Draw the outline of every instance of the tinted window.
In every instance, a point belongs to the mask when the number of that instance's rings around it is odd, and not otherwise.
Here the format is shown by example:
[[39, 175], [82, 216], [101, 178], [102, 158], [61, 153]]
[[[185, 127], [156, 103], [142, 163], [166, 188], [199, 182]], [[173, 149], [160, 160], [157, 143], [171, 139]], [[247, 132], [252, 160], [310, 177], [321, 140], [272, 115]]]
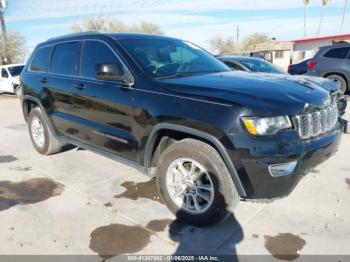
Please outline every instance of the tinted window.
[[224, 64], [200, 48], [190, 43], [189, 43], [174, 39], [137, 39], [133, 40], [118, 40], [123, 46], [145, 71], [157, 78], [178, 77], [196, 74], [203, 74], [217, 72], [230, 71], [230, 69]]
[[1, 71], [1, 77], [4, 78], [8, 78], [8, 74], [6, 70], [6, 69], [3, 68]]
[[49, 61], [49, 57], [51, 50], [51, 48], [49, 47], [45, 47], [38, 49], [38, 50], [35, 54], [30, 66], [30, 70], [33, 71], [47, 72], [48, 70]]
[[25, 66], [15, 66], [13, 67], [9, 67], [8, 69], [10, 73], [12, 76], [16, 76], [20, 75], [24, 67]]
[[241, 63], [249, 69], [250, 71], [255, 72], [275, 73], [278, 74], [285, 74], [286, 72], [274, 65], [266, 61], [259, 59], [243, 59], [239, 61]]
[[81, 75], [85, 77], [94, 78], [99, 64], [120, 64], [120, 62], [116, 56], [110, 48], [106, 44], [96, 41], [86, 41], [84, 43], [82, 55], [82, 62]]
[[68, 43], [60, 44], [56, 45], [52, 58], [51, 63], [51, 72], [53, 73], [65, 75], [76, 75], [77, 73], [78, 61], [80, 53], [80, 43], [78, 42], [70, 42], [72, 43]]
[[331, 58], [344, 59], [346, 58], [348, 53], [349, 53], [350, 49], [349, 47], [344, 47], [342, 48], [335, 48], [325, 53], [324, 57]]
[[224, 62], [231, 70], [240, 71], [245, 71], [245, 70], [236, 64], [231, 62], [226, 61]]

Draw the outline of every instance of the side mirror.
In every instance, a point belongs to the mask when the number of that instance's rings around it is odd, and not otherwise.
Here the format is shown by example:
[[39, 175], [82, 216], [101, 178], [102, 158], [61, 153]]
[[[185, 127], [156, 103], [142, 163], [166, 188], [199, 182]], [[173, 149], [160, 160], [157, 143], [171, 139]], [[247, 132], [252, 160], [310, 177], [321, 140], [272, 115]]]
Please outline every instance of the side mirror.
[[121, 64], [116, 64], [113, 63], [109, 64], [98, 64], [95, 76], [95, 78], [99, 80], [118, 81], [123, 81], [125, 78], [125, 76], [123, 68]]

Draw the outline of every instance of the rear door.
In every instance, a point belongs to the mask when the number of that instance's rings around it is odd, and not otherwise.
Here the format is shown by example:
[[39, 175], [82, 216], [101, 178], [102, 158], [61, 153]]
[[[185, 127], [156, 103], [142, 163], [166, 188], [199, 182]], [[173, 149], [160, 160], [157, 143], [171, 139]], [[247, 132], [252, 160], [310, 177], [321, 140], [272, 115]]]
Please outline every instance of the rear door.
[[8, 92], [13, 93], [14, 91], [12, 82], [11, 77], [7, 69], [5, 68], [1, 68], [0, 71], [0, 91], [3, 92]]
[[60, 43], [53, 46], [53, 52], [51, 58], [49, 74], [45, 76], [41, 79], [47, 87], [46, 91], [47, 97], [50, 102], [51, 107], [49, 111], [56, 129], [59, 133], [69, 137], [75, 137], [75, 134], [80, 131], [74, 125], [73, 101], [76, 79], [78, 75], [81, 47], [81, 41], [74, 41], [72, 42]]
[[99, 64], [119, 64], [124, 67], [125, 74], [131, 74], [119, 58], [111, 46], [104, 42], [97, 40], [85, 40], [83, 44], [81, 61], [80, 80], [75, 84], [80, 87], [75, 90], [74, 103], [74, 114], [79, 125], [80, 132], [76, 134], [78, 139], [93, 146], [131, 160], [136, 160], [135, 147], [136, 143], [136, 139], [133, 133], [133, 123], [135, 123], [136, 111], [133, 106], [133, 90], [123, 88], [122, 83], [117, 81], [108, 81], [96, 80], [95, 75]]

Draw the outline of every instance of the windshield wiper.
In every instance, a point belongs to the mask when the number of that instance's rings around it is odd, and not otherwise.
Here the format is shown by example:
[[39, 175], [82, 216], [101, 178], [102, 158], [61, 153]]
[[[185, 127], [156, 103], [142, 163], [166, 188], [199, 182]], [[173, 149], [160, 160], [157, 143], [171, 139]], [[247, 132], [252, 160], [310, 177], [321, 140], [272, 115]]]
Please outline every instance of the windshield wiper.
[[220, 72], [222, 71], [199, 71], [201, 72], [197, 72], [181, 73], [177, 73], [169, 76], [157, 77], [156, 79], [160, 80], [165, 79], [177, 78], [190, 76], [202, 74], [207, 74]]

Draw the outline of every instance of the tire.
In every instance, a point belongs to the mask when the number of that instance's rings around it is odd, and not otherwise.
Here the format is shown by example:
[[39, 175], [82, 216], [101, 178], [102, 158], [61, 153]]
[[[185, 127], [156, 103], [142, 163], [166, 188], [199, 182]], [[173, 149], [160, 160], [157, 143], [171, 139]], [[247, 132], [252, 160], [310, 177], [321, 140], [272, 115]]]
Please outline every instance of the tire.
[[14, 93], [16, 96], [17, 97], [21, 97], [22, 95], [22, 90], [21, 86], [17, 85], [19, 86], [15, 86], [14, 89]]
[[[28, 123], [29, 132], [32, 143], [37, 152], [44, 155], [51, 155], [60, 152], [62, 148], [63, 144], [58, 141], [49, 128], [45, 119], [42, 112], [39, 107], [35, 107], [29, 114]], [[39, 124], [43, 129], [39, 128], [42, 132], [39, 133], [43, 135], [43, 140], [38, 139], [42, 136], [38, 137], [39, 132], [36, 132], [37, 128], [35, 128], [35, 124]], [[36, 140], [35, 135], [37, 138]]]
[[347, 83], [345, 79], [341, 76], [336, 74], [331, 74], [333, 75], [328, 75], [327, 78], [336, 82], [340, 84], [341, 88], [341, 89], [345, 94], [347, 90]]
[[[201, 141], [193, 139], [185, 139], [174, 143], [165, 149], [159, 158], [156, 172], [158, 189], [161, 197], [169, 209], [177, 216], [178, 220], [197, 226], [205, 226], [217, 223], [225, 219], [236, 206], [239, 200], [239, 196], [229, 172], [219, 153], [211, 146]], [[198, 174], [200, 169], [204, 168], [207, 172], [202, 174], [201, 179], [196, 180], [198, 185], [204, 186], [212, 185], [213, 193], [196, 188], [190, 192], [193, 194], [199, 190], [201, 194], [206, 193], [207, 198], [212, 199], [209, 201], [196, 197], [199, 204], [203, 204], [203, 209], [200, 211], [187, 209], [187, 198], [189, 197], [184, 195], [174, 200], [171, 195], [175, 195], [171, 192], [172, 187], [171, 183], [175, 173], [169, 170], [173, 170], [174, 162], [177, 170], [176, 163], [183, 163], [179, 165], [187, 166], [189, 171], [193, 164], [201, 167], [195, 169]], [[186, 185], [181, 185], [188, 190], [194, 184]], [[193, 196], [191, 196], [190, 205], [195, 206]], [[191, 165], [185, 161], [192, 160]], [[181, 198], [184, 200], [181, 205]], [[174, 190], [180, 188], [174, 187]]]

